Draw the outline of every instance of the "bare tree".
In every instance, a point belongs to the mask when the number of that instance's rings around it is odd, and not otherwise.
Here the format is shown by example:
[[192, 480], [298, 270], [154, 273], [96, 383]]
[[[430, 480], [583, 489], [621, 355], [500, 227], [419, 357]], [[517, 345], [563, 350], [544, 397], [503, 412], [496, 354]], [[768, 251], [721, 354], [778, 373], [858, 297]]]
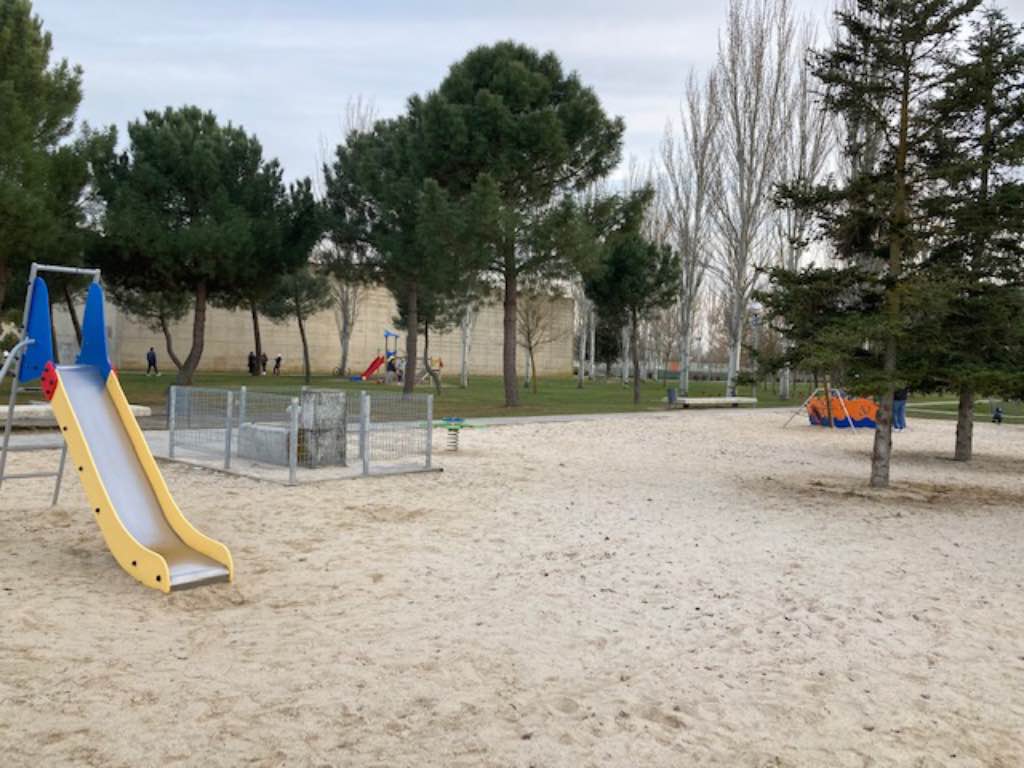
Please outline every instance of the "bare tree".
[[469, 365], [472, 342], [472, 334], [475, 327], [479, 312], [479, 307], [471, 302], [466, 308], [459, 324], [460, 329], [461, 345], [460, 388], [468, 388]]
[[[339, 340], [340, 350], [339, 373], [344, 376], [349, 373], [349, 353], [350, 343], [361, 305], [368, 292], [364, 273], [365, 255], [363, 246], [345, 247], [328, 238], [318, 246], [315, 260], [330, 276], [330, 288], [334, 303], [334, 314]], [[340, 128], [344, 136], [371, 130], [377, 118], [377, 111], [374, 102], [359, 95], [348, 99]], [[318, 152], [318, 165], [322, 169], [328, 166], [330, 151], [326, 137], [321, 137]], [[323, 187], [322, 178], [317, 178], [317, 196], [323, 198]], [[343, 229], [347, 222], [337, 221], [331, 224]]]
[[[807, 192], [820, 183], [830, 164], [833, 153], [835, 136], [834, 123], [816, 91], [817, 83], [811, 71], [806, 54], [815, 44], [816, 28], [812, 20], [806, 18], [799, 27], [793, 65], [795, 70], [788, 99], [789, 105], [786, 111], [790, 117], [778, 141], [779, 159], [779, 178], [790, 189]], [[809, 211], [795, 206], [784, 206], [776, 219], [781, 247], [781, 267], [794, 272], [800, 269], [808, 248], [809, 232], [813, 217]], [[780, 372], [780, 396], [784, 399], [791, 397], [792, 373], [788, 367]]]
[[517, 306], [517, 320], [519, 331], [519, 344], [527, 353], [527, 376], [533, 392], [538, 391], [536, 357], [538, 350], [545, 346], [564, 339], [570, 331], [561, 325], [558, 320], [560, 315], [557, 310], [557, 301], [563, 296], [553, 287], [533, 287], [525, 290], [520, 294]]
[[719, 246], [714, 267], [727, 296], [726, 320], [729, 344], [726, 396], [735, 396], [747, 308], [761, 268], [768, 264], [773, 254], [766, 241], [772, 236], [773, 188], [779, 177], [778, 146], [785, 125], [795, 36], [790, 0], [730, 0], [725, 34], [719, 46], [717, 73], [721, 110], [721, 188], [715, 199]]
[[334, 316], [339, 338], [340, 350], [339, 375], [346, 376], [349, 372], [349, 353], [351, 337], [359, 314], [359, 310], [367, 292], [367, 286], [360, 281], [351, 279], [343, 280], [332, 274], [330, 281], [330, 288], [334, 301]]
[[586, 351], [589, 331], [592, 320], [592, 302], [587, 298], [582, 281], [576, 278], [571, 285], [571, 295], [574, 300], [574, 318], [577, 360], [577, 389], [583, 389], [586, 372]]
[[681, 282], [678, 306], [679, 318], [678, 338], [680, 363], [679, 391], [682, 396], [688, 395], [690, 360], [695, 315], [708, 266], [712, 256], [714, 201], [719, 193], [719, 126], [721, 115], [716, 73], [711, 73], [702, 85], [692, 71], [688, 78], [679, 112], [678, 139], [675, 126], [668, 125], [661, 147], [661, 162], [663, 177], [662, 207], [668, 227], [668, 241], [680, 256]]

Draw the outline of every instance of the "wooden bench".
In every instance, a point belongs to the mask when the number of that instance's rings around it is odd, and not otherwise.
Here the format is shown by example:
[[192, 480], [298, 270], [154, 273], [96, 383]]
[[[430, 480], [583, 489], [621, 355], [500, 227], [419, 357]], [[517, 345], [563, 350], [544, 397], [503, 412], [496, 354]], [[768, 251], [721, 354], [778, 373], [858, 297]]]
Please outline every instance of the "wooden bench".
[[680, 408], [701, 407], [738, 407], [741, 405], [757, 406], [757, 399], [753, 397], [679, 397], [670, 407]]

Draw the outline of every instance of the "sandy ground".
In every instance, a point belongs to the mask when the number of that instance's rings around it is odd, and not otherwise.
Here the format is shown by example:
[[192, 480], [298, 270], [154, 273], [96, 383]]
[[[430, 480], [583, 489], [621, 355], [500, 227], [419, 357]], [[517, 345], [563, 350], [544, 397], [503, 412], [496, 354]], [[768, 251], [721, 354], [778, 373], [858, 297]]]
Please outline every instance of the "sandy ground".
[[[688, 411], [567, 424], [540, 424], [465, 431], [459, 455], [439, 454], [445, 473], [346, 481], [290, 489], [171, 464], [164, 468], [180, 504], [195, 523], [233, 548], [237, 583], [165, 596], [138, 586], [109, 557], [73, 477], [61, 507], [47, 509], [48, 486], [14, 483], [0, 494], [0, 741], [3, 766], [338, 765], [397, 766], [1019, 766], [1024, 755], [1024, 429], [978, 425], [978, 459], [968, 468], [947, 460], [953, 425], [919, 420], [898, 441], [893, 490], [876, 494], [865, 487], [870, 434], [836, 434], [801, 426], [782, 431], [779, 412]], [[52, 466], [55, 452], [14, 456], [21, 468]]]

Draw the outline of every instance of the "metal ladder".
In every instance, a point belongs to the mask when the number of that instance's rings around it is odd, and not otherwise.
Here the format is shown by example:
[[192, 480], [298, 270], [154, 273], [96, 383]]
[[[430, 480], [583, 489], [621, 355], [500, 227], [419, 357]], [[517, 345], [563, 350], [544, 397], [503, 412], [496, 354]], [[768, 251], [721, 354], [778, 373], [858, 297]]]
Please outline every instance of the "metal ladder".
[[[33, 263], [30, 268], [25, 305], [18, 341], [12, 349], [0, 369], [0, 386], [7, 375], [11, 375], [11, 386], [0, 454], [0, 490], [5, 480], [44, 478], [53, 477], [55, 482], [50, 506], [57, 505], [67, 456], [67, 445], [63, 441], [57, 472], [40, 472], [6, 473], [8, 455], [18, 449], [13, 448], [10, 443], [18, 391], [39, 392], [39, 388], [21, 387], [19, 379], [20, 363], [26, 349], [36, 341], [27, 336], [29, 315], [34, 290], [35, 278], [42, 272], [92, 276], [93, 282], [99, 282], [100, 270], [49, 265]], [[19, 450], [31, 450], [30, 446]]]

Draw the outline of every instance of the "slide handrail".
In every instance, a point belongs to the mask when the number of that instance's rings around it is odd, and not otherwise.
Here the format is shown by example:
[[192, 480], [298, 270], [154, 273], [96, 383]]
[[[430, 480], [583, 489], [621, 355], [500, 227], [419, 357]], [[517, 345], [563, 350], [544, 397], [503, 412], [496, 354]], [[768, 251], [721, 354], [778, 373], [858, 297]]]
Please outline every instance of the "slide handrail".
[[0, 368], [0, 383], [2, 383], [10, 368], [22, 350], [24, 348], [34, 343], [35, 339], [27, 338], [20, 341], [9, 351], [9, 355]]

